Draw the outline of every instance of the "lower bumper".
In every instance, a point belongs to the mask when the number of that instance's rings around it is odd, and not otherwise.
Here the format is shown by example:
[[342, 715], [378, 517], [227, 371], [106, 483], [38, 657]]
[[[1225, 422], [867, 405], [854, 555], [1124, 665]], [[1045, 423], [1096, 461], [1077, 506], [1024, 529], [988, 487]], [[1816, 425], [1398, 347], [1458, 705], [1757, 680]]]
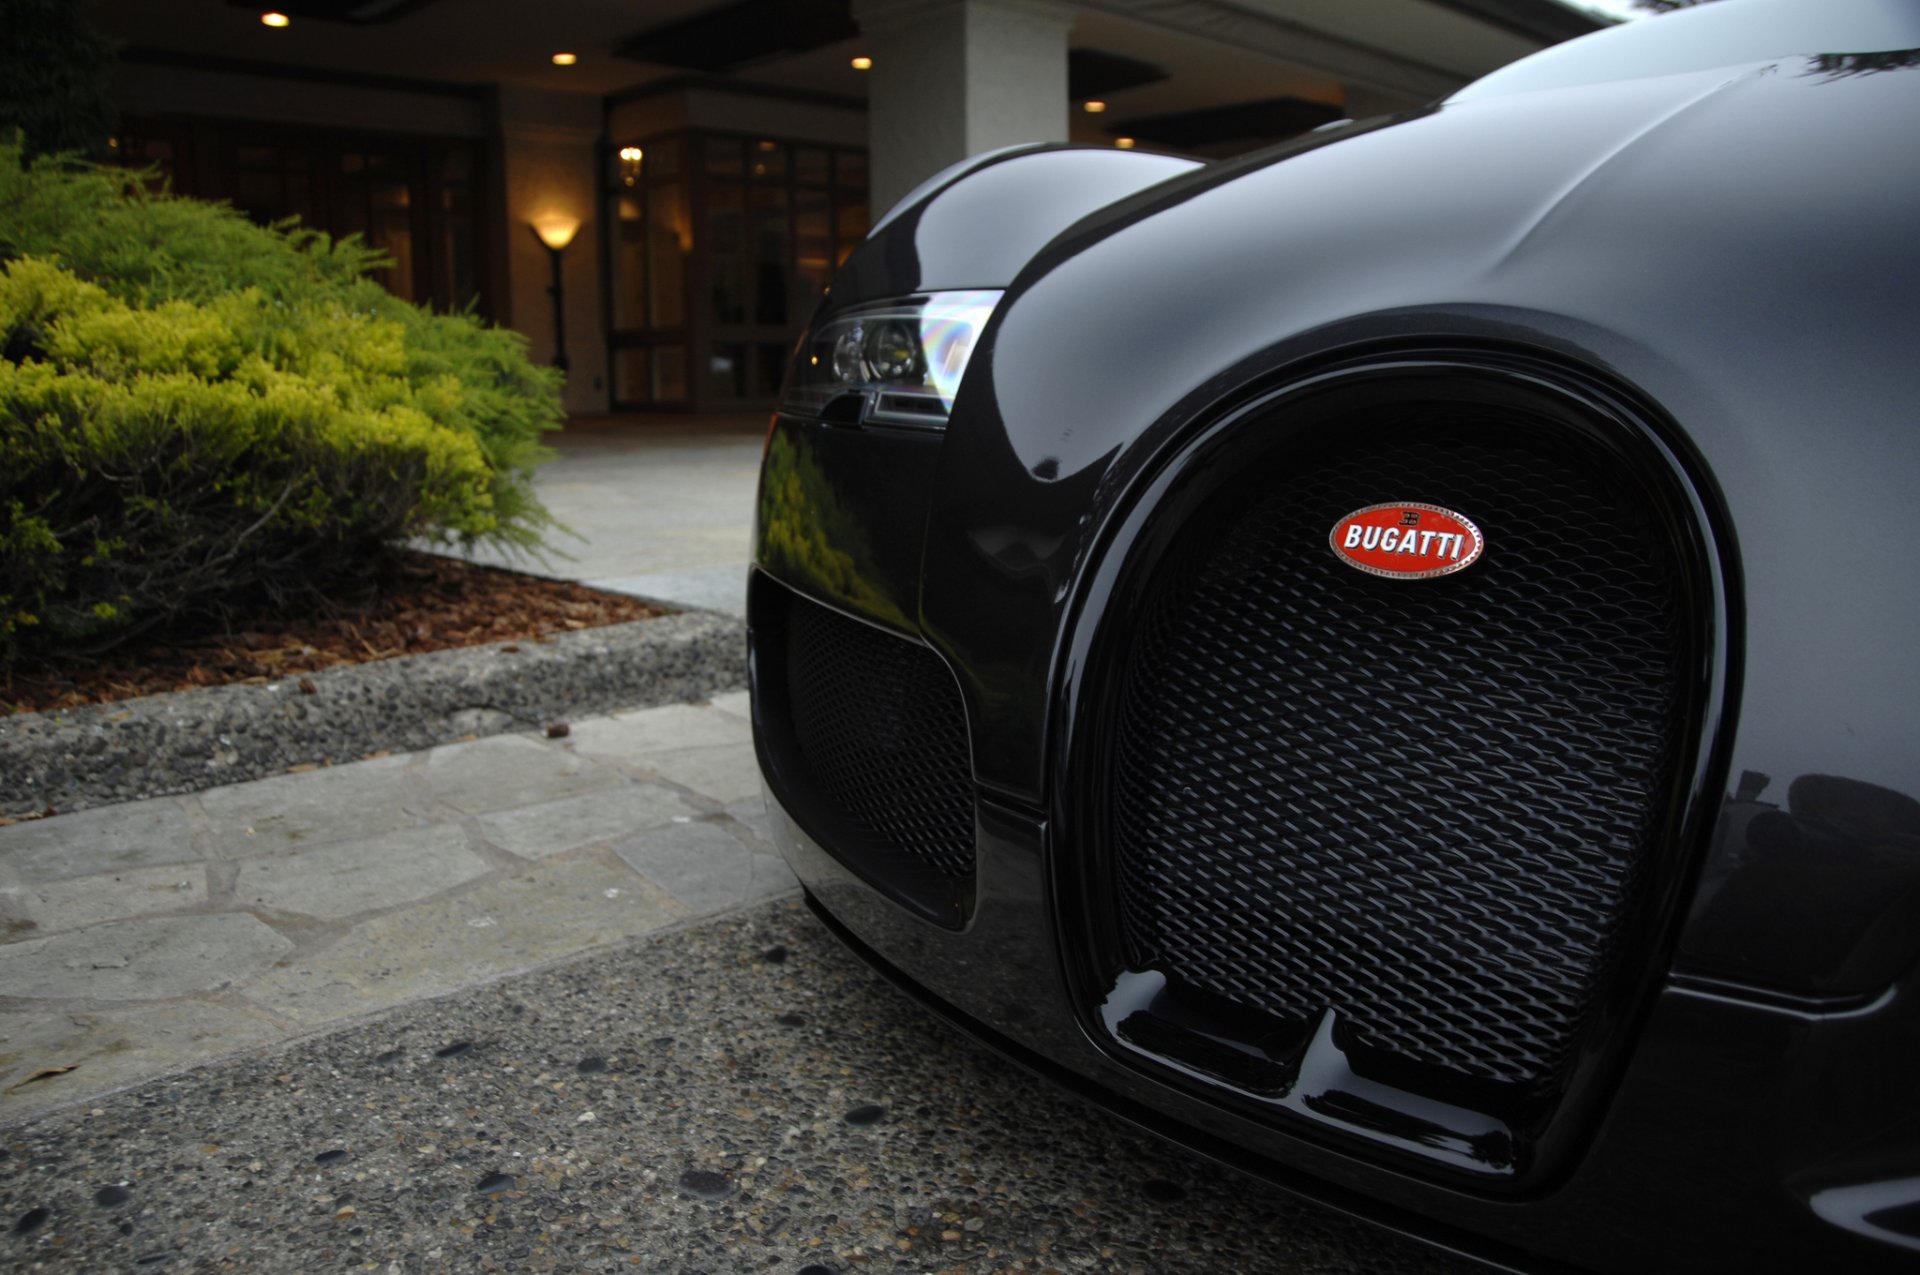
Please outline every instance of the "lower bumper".
[[1920, 997], [1910, 985], [1853, 1014], [1817, 1016], [1672, 986], [1657, 998], [1590, 1145], [1553, 1189], [1524, 1197], [1489, 1198], [1385, 1169], [1339, 1147], [1256, 1123], [1161, 1083], [1112, 1053], [1081, 1022], [1064, 978], [1048, 883], [1046, 822], [984, 799], [977, 813], [978, 884], [975, 909], [962, 930], [934, 925], [884, 897], [806, 832], [771, 792], [768, 806], [777, 842], [823, 920], [864, 959], [941, 1015], [990, 1046], [1127, 1121], [1304, 1197], [1451, 1251], [1514, 1270], [1672, 1268], [1691, 1261], [1716, 1270], [1737, 1261], [1768, 1269], [1912, 1270], [1920, 1238], [1901, 1229], [1920, 1214], [1920, 1112], [1909, 1077], [1920, 1072]]

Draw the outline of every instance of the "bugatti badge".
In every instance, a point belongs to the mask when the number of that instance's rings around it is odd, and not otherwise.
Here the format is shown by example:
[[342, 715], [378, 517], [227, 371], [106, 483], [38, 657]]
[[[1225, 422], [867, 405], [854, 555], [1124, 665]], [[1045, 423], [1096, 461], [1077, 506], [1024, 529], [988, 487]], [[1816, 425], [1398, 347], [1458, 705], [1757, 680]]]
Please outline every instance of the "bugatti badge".
[[1394, 579], [1415, 579], [1442, 576], [1463, 570], [1480, 558], [1486, 543], [1476, 524], [1457, 512], [1431, 504], [1410, 502], [1369, 505], [1336, 521], [1328, 539], [1334, 555], [1346, 564], [1369, 574]]

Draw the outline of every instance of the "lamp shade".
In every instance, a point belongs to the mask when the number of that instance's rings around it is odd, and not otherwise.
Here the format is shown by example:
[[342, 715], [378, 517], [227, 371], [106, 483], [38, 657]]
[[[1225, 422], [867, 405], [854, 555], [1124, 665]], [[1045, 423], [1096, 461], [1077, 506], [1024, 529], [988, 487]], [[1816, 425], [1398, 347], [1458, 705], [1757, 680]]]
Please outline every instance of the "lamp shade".
[[530, 224], [538, 238], [550, 249], [557, 252], [562, 250], [571, 243], [581, 223], [578, 218], [562, 214], [548, 214], [533, 218]]

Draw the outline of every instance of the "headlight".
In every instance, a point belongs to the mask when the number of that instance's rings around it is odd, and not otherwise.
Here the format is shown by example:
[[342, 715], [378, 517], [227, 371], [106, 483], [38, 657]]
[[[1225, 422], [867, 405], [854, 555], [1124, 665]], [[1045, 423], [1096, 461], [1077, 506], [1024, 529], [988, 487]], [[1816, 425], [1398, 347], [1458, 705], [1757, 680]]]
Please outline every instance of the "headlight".
[[943, 427], [975, 344], [1002, 293], [998, 290], [945, 292], [858, 308], [841, 313], [809, 332], [802, 340], [779, 407], [782, 412], [805, 416], [845, 416], [846, 420]]

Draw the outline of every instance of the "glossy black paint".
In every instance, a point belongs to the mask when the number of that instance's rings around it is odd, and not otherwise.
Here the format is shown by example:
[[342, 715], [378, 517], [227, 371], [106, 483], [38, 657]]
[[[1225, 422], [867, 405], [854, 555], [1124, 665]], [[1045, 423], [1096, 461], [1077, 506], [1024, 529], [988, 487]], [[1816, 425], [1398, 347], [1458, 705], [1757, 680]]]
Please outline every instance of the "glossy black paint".
[[[1912, 1269], [1920, 1247], [1920, 782], [1909, 718], [1920, 684], [1910, 647], [1920, 605], [1903, 525], [1920, 468], [1920, 306], [1912, 210], [1920, 206], [1920, 68], [1837, 74], [1828, 48], [1765, 63], [1462, 102], [1379, 127], [1331, 132], [1250, 161], [1198, 170], [1059, 219], [1017, 263], [924, 211], [933, 201], [1014, 215], [988, 164], [912, 201], [877, 231], [833, 306], [937, 287], [1010, 285], [939, 439], [897, 468], [892, 443], [860, 436], [814, 448], [823, 500], [763, 503], [758, 564], [767, 578], [931, 644], [962, 685], [981, 795], [977, 907], [964, 930], [938, 931], [878, 897], [777, 810], [782, 842], [813, 897], [874, 959], [973, 1031], [1144, 1124], [1332, 1204], [1502, 1263], [1538, 1268]], [[1334, 367], [1448, 361], [1494, 372], [1521, 369], [1616, 404], [1684, 477], [1702, 565], [1697, 738], [1664, 838], [1675, 873], [1589, 1061], [1584, 1100], [1553, 1171], [1515, 1193], [1451, 1183], [1357, 1143], [1268, 1122], [1120, 1055], [1097, 1022], [1103, 1004], [1062, 919], [1082, 847], [1086, 703], [1099, 633], [1127, 622], [1124, 562], [1152, 531], [1209, 436], [1260, 417], [1249, 406]], [[797, 568], [774, 549], [776, 528], [812, 528], [852, 565], [842, 576]], [[1040, 151], [1019, 161], [1027, 190], [1072, 151]], [[781, 420], [775, 437], [826, 438], [827, 425]]]
[[826, 305], [834, 310], [923, 292], [1003, 287], [1045, 245], [1074, 222], [1154, 184], [1199, 167], [1191, 160], [1140, 152], [1023, 145], [987, 153], [942, 172], [903, 199], [847, 259], [835, 279]]

